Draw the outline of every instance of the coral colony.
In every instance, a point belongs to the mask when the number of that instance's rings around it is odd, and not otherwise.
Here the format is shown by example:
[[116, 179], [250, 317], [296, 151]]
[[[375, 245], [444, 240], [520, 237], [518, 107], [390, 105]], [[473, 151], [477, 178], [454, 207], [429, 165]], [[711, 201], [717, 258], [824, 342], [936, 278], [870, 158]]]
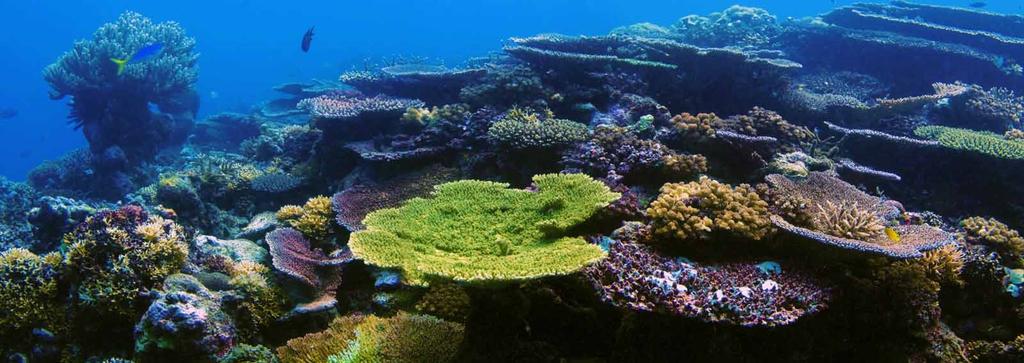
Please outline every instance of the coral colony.
[[780, 21], [764, 10], [736, 6], [706, 16], [690, 15], [666, 26], [641, 23], [594, 36], [542, 35], [510, 39], [500, 54], [451, 68], [424, 61], [389, 62], [343, 73], [338, 80], [280, 85], [280, 97], [258, 105], [251, 114], [224, 113], [196, 121], [197, 44], [178, 23], [157, 23], [130, 11], [75, 45], [42, 72], [54, 98], [70, 100], [70, 120], [85, 136], [89, 146], [34, 168], [25, 184], [0, 180], [0, 354], [11, 362], [536, 362], [807, 361], [1024, 362], [1024, 199], [1024, 77], [1024, 21], [1021, 17], [896, 1], [889, 4], [855, 4], [811, 19]]

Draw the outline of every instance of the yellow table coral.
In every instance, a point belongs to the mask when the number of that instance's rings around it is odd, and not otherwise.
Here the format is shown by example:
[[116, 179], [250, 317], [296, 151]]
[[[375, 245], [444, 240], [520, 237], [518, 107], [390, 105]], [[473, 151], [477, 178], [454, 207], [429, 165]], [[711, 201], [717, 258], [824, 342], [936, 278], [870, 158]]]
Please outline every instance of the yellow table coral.
[[430, 199], [414, 198], [401, 207], [379, 210], [368, 215], [364, 221], [368, 229], [352, 234], [349, 245], [354, 255], [372, 265], [401, 269], [407, 282], [414, 285], [427, 285], [430, 275], [458, 281], [494, 281], [527, 279], [551, 275], [569, 274], [605, 256], [601, 248], [571, 234], [571, 229], [620, 196], [602, 183], [582, 174], [546, 174], [533, 177], [537, 191], [509, 189], [507, 184], [475, 180], [465, 180], [438, 185]]

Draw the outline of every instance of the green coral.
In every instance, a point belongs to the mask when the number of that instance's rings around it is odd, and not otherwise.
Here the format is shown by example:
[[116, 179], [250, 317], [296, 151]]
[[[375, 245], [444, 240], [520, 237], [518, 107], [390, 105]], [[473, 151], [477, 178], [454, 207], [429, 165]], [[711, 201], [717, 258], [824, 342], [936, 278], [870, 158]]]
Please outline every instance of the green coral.
[[44, 328], [52, 331], [62, 327], [63, 313], [61, 295], [59, 287], [59, 271], [62, 263], [60, 254], [53, 253], [43, 256], [38, 256], [26, 249], [11, 249], [0, 253], [0, 312], [0, 338], [6, 337], [10, 334], [22, 334], [27, 337], [27, 331], [36, 328]]
[[[187, 36], [179, 24], [173, 22], [155, 23], [138, 13], [128, 11], [122, 14], [116, 22], [103, 25], [94, 34], [92, 40], [77, 41], [73, 49], [65, 53], [54, 63], [46, 67], [43, 73], [45, 80], [52, 86], [51, 97], [57, 100], [63, 96], [104, 89], [120, 85], [130, 86], [135, 92], [144, 92], [158, 98], [190, 88], [196, 82], [198, 54], [194, 52], [195, 39]], [[142, 48], [155, 43], [162, 43], [162, 51], [146, 60], [127, 64], [122, 75], [117, 73], [117, 65], [110, 58], [129, 59]]]
[[439, 283], [431, 285], [429, 289], [422, 297], [416, 305], [416, 309], [423, 313], [439, 317], [447, 320], [459, 322], [464, 322], [468, 320], [472, 308], [470, 296], [464, 288], [454, 283]]
[[233, 348], [229, 353], [218, 359], [217, 363], [280, 363], [278, 359], [270, 349], [261, 345], [257, 345], [239, 344]]
[[1007, 159], [1024, 160], [1024, 141], [1007, 139], [1003, 136], [989, 132], [931, 125], [919, 127], [913, 131], [918, 136], [934, 140], [943, 146], [954, 149], [980, 153], [999, 158]]
[[588, 264], [605, 257], [601, 249], [570, 233], [571, 229], [620, 196], [602, 183], [582, 174], [546, 174], [533, 177], [537, 191], [509, 189], [507, 184], [474, 180], [464, 180], [436, 186], [432, 199], [414, 198], [399, 208], [384, 209], [372, 213], [363, 220], [368, 229], [352, 234], [349, 244], [352, 252], [367, 263], [388, 268], [401, 268], [407, 283], [426, 286], [429, 275], [461, 281], [514, 280], [571, 273]]
[[287, 300], [283, 291], [268, 276], [269, 272], [259, 271], [239, 273], [230, 280], [230, 284], [239, 297], [230, 311], [235, 321], [236, 328], [240, 337], [244, 339], [254, 339], [273, 322], [284, 316], [287, 310]]
[[505, 117], [493, 124], [488, 131], [489, 136], [498, 143], [517, 149], [529, 149], [558, 147], [586, 140], [588, 136], [588, 129], [586, 125], [568, 120], [554, 118], [549, 115], [542, 117], [519, 108], [511, 108]]
[[282, 363], [325, 363], [329, 357], [343, 351], [349, 347], [349, 341], [354, 339], [356, 327], [366, 319], [360, 314], [335, 318], [324, 331], [307, 334], [307, 335], [289, 340], [286, 344], [276, 349], [277, 356]]
[[464, 337], [464, 327], [460, 324], [446, 321], [429, 316], [400, 313], [394, 317], [384, 318], [369, 316], [355, 329], [355, 339], [349, 342], [345, 350], [328, 358], [328, 363], [354, 363], [358, 362], [375, 363], [453, 362]]

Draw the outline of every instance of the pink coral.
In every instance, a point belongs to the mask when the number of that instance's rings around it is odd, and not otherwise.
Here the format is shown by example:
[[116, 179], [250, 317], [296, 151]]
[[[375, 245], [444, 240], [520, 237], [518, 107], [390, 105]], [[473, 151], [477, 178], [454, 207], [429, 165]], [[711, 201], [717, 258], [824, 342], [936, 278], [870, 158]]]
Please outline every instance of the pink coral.
[[433, 186], [457, 179], [457, 172], [453, 169], [438, 167], [430, 167], [420, 172], [410, 174], [376, 184], [358, 184], [334, 195], [332, 199], [332, 206], [337, 215], [336, 220], [342, 226], [351, 231], [358, 231], [364, 228], [362, 221], [365, 216], [374, 210], [398, 206], [401, 202], [414, 197], [422, 197], [427, 195], [433, 190]]

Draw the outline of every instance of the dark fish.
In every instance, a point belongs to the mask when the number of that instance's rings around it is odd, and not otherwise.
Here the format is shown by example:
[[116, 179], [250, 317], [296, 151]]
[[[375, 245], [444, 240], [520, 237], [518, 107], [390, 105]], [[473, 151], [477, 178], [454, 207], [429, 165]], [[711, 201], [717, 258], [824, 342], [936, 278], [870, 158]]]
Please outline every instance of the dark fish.
[[314, 32], [315, 26], [310, 28], [305, 33], [302, 39], [301, 48], [303, 52], [308, 52], [310, 48], [311, 42], [314, 35]]
[[111, 58], [111, 61], [117, 64], [117, 74], [121, 75], [124, 71], [126, 64], [137, 62], [146, 58], [157, 54], [162, 50], [163, 44], [158, 42], [145, 46], [137, 51], [129, 58], [123, 59]]
[[18, 115], [18, 110], [11, 108], [0, 108], [0, 119], [8, 119], [13, 118]]
[[987, 3], [983, 1], [977, 1], [969, 4], [970, 7], [977, 8], [983, 8], [987, 6]]

